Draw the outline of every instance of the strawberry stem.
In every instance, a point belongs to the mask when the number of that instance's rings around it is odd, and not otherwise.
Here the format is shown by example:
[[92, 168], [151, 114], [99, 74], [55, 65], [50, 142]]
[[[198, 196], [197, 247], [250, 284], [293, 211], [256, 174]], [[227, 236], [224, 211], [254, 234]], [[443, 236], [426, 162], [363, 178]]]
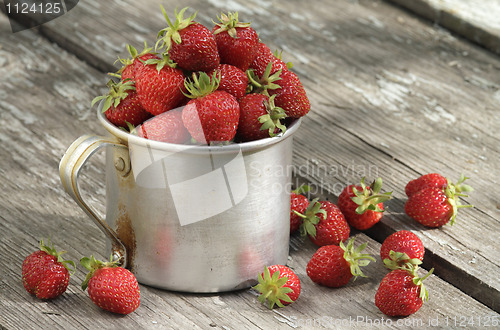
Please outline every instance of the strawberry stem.
[[370, 254], [365, 254], [361, 253], [366, 247], [368, 243], [364, 243], [355, 249], [354, 250], [354, 245], [355, 237], [353, 237], [348, 243], [346, 247], [343, 243], [344, 242], [340, 242], [339, 245], [344, 251], [344, 258], [350, 265], [351, 272], [355, 280], [359, 276], [363, 277], [367, 277], [362, 271], [360, 267], [366, 266], [372, 261], [377, 262]]

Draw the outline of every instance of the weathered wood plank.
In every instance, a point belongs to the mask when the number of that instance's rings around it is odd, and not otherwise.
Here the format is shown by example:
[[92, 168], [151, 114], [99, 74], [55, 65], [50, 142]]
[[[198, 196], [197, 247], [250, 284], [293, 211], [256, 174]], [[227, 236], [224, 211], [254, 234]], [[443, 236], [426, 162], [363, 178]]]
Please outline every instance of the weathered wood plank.
[[394, 3], [398, 4], [425, 18], [450, 30], [500, 55], [500, 26], [497, 19], [500, 15], [500, 3], [495, 0], [392, 0], [388, 0]]
[[[486, 69], [498, 68], [497, 58], [450, 37], [443, 31], [436, 31], [381, 3], [369, 1], [360, 5], [345, 1], [343, 12], [331, 17], [323, 16], [314, 24], [307, 23], [293, 8], [298, 8], [299, 2], [277, 3], [274, 10], [287, 16], [300, 29], [312, 25], [311, 33], [318, 47], [279, 28], [272, 28], [261, 19], [255, 18], [262, 36], [280, 48], [287, 47], [285, 55], [293, 61], [310, 94], [314, 110], [306, 119], [296, 139], [295, 165], [300, 179], [316, 185], [316, 195], [335, 199], [342, 184], [357, 181], [362, 172], [371, 177], [383, 175], [388, 188], [395, 191], [396, 199], [391, 202], [383, 223], [368, 234], [378, 239], [394, 229], [410, 228], [422, 237], [430, 254], [441, 258], [425, 264], [438, 267], [440, 259], [452, 262], [441, 273], [453, 279], [447, 272], [459, 267], [495, 290], [498, 280], [480, 273], [486, 271], [497, 272], [495, 261], [475, 238], [491, 243], [495, 237], [484, 237], [485, 230], [498, 230], [498, 212], [493, 208], [497, 201], [487, 198], [482, 190], [494, 186], [486, 180], [494, 178], [497, 136], [492, 133], [497, 126], [494, 108], [498, 78]], [[66, 147], [81, 134], [102, 131], [88, 106], [91, 99], [98, 94], [106, 80], [103, 74], [32, 32], [26, 31], [15, 35], [3, 33], [0, 37], [2, 64], [0, 71], [0, 126], [1, 192], [0, 249], [13, 251], [13, 255], [0, 254], [0, 263], [7, 266], [0, 270], [0, 324], [8, 328], [37, 328], [41, 325], [54, 328], [104, 327], [110, 322], [121, 328], [165, 327], [170, 328], [287, 328], [304, 325], [330, 327], [333, 322], [359, 318], [358, 327], [371, 327], [369, 320], [381, 323], [382, 316], [373, 304], [374, 291], [385, 272], [379, 260], [367, 269], [370, 280], [361, 279], [342, 289], [328, 290], [312, 284], [305, 273], [305, 266], [315, 247], [307, 240], [293, 237], [290, 264], [303, 280], [303, 292], [298, 302], [284, 309], [270, 311], [259, 305], [253, 290], [217, 295], [179, 294], [141, 286], [143, 303], [136, 312], [126, 317], [118, 317], [97, 309], [78, 287], [85, 274], [78, 270], [66, 295], [52, 302], [41, 302], [26, 295], [20, 280], [20, 266], [23, 257], [34, 249], [39, 238], [51, 235], [55, 244], [68, 250], [68, 256], [77, 259], [84, 254], [104, 252], [104, 237], [65, 194], [60, 186], [57, 165]], [[445, 162], [451, 155], [463, 159], [467, 151], [474, 151], [477, 163], [466, 163], [472, 173], [476, 169], [474, 183], [481, 188], [472, 200], [477, 207], [464, 213], [454, 227], [437, 230], [426, 230], [409, 221], [401, 212], [404, 199], [402, 183], [420, 173], [436, 169], [450, 175], [458, 173], [465, 165]], [[453, 327], [453, 318], [499, 315], [436, 276], [431, 276], [428, 283], [432, 299], [415, 315], [406, 319], [409, 328], [421, 328], [420, 323], [436, 319], [442, 327]], [[65, 24], [96, 26], [96, 21], [78, 11], [79, 6], [65, 16], [43, 27], [45, 35], [73, 40], [74, 45], [85, 44], [85, 39], [96, 41], [91, 33], [64, 30]], [[476, 132], [457, 119], [457, 130], [445, 125], [445, 132], [436, 131], [440, 126], [425, 116], [425, 107], [434, 103], [451, 112], [459, 119], [472, 112]], [[103, 209], [104, 187], [99, 159], [84, 180], [88, 181], [93, 204]], [[261, 10], [257, 2], [230, 2], [206, 8], [213, 18], [226, 5], [231, 11], [237, 5], [252, 18]], [[441, 62], [432, 62], [442, 52], [450, 52], [458, 56], [465, 48], [468, 53], [460, 62], [442, 69]], [[150, 19], [147, 29], [129, 28], [130, 36], [122, 40], [148, 38], [157, 23]], [[100, 70], [114, 61], [116, 54], [107, 50], [97, 56]], [[368, 240], [370, 253], [377, 254], [380, 244], [361, 234], [358, 241]], [[407, 144], [407, 134], [417, 141], [413, 147], [421, 156], [410, 153]], [[335, 12], [335, 5], [325, 1], [319, 4], [329, 13]], [[462, 90], [460, 102], [454, 100], [454, 88]], [[490, 113], [490, 121], [477, 117], [478, 112]], [[151, 5], [139, 17], [158, 10]], [[410, 57], [402, 63], [393, 62], [403, 55]], [[449, 144], [458, 148], [458, 152], [445, 150]], [[333, 77], [334, 85], [319, 86]], [[126, 7], [125, 15], [132, 15], [133, 7]], [[423, 127], [427, 139], [417, 137]], [[319, 26], [329, 27], [328, 32], [319, 32]], [[0, 20], [3, 28], [8, 24], [3, 16]], [[417, 46], [400, 50], [406, 43]], [[380, 136], [377, 129], [392, 135]], [[95, 3], [87, 0], [83, 9]], [[476, 140], [469, 141], [470, 134], [476, 134]], [[370, 113], [385, 114], [383, 119]], [[461, 137], [463, 143], [454, 140], [454, 136]], [[464, 223], [470, 223], [473, 228], [467, 229]], [[427, 85], [426, 80], [439, 82]], [[390, 327], [397, 328], [395, 319]], [[385, 58], [394, 52], [392, 60]], [[424, 61], [429, 68], [421, 68]], [[447, 88], [450, 75], [453, 79]]]

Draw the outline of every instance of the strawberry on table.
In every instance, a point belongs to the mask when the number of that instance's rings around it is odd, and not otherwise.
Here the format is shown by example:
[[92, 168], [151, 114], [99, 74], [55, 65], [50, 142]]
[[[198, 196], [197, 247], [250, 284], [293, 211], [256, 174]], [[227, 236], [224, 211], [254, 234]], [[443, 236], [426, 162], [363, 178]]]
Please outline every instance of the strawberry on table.
[[381, 194], [382, 180], [381, 178], [376, 179], [371, 186], [365, 186], [364, 177], [361, 181], [360, 185], [350, 185], [344, 188], [339, 196], [337, 204], [344, 215], [349, 225], [359, 230], [365, 230], [370, 228], [374, 225], [379, 222], [383, 214], [383, 203], [391, 198], [391, 192]]
[[189, 133], [182, 123], [182, 111], [179, 109], [173, 109], [158, 115], [146, 121], [135, 129], [138, 136], [148, 139], [163, 142], [182, 144], [188, 141], [190, 137]]
[[284, 110], [274, 105], [274, 97], [269, 97], [263, 94], [253, 93], [249, 93], [239, 100], [240, 110], [240, 117], [237, 131], [238, 139], [244, 142], [256, 140], [276, 136], [280, 131], [284, 133], [286, 131], [286, 127], [281, 122], [286, 116]]
[[128, 123], [135, 126], [140, 124], [152, 116], [151, 114], [144, 109], [135, 88], [133, 80], [130, 80], [115, 82], [111, 79], [108, 83], [109, 92], [105, 95], [96, 97], [92, 100], [91, 107], [98, 101], [104, 100], [102, 110], [108, 120], [116, 126], [126, 128], [128, 127]]
[[162, 59], [149, 59], [144, 62], [145, 65], [137, 67], [135, 74], [135, 80], [136, 90], [143, 108], [154, 116], [175, 108], [181, 104], [185, 99], [184, 93], [185, 89], [184, 84], [184, 75], [182, 69], [176, 68], [176, 64], [171, 61], [165, 53]]
[[291, 192], [291, 200], [290, 223], [290, 234], [291, 234], [298, 230], [302, 223], [302, 219], [300, 215], [305, 213], [308, 206], [309, 206], [309, 202], [308, 198], [303, 194], [307, 193], [310, 189], [310, 187], [306, 185], [302, 185]]
[[343, 241], [347, 240], [350, 233], [350, 229], [348, 224], [339, 208], [334, 204], [328, 201], [319, 201], [316, 197], [309, 205], [303, 214], [297, 213], [302, 219], [303, 223], [300, 227], [300, 231], [302, 236], [308, 235], [312, 242], [318, 246], [331, 245], [331, 244], [338, 245]]
[[215, 69], [220, 63], [220, 58], [215, 39], [211, 31], [200, 23], [194, 21], [197, 13], [195, 13], [184, 20], [184, 14], [188, 7], [182, 9], [178, 14], [175, 9], [175, 23], [171, 22], [162, 5], [161, 8], [162, 11], [169, 26], [160, 31], [158, 35], [157, 47], [164, 48], [172, 60], [177, 63], [180, 68], [189, 71], [209, 71]]
[[447, 181], [448, 181], [445, 177], [440, 174], [436, 173], [431, 173], [420, 176], [419, 178], [409, 181], [405, 187], [405, 194], [409, 197], [420, 190], [427, 187], [436, 187], [442, 189], [447, 188]]
[[461, 192], [473, 191], [472, 187], [462, 183], [467, 179], [463, 174], [457, 183], [453, 185], [449, 179], [445, 188], [437, 187], [433, 185], [425, 187], [410, 195], [405, 205], [405, 210], [406, 214], [424, 226], [433, 228], [440, 227], [450, 222], [450, 226], [454, 224], [459, 208], [474, 207], [471, 205], [462, 205], [458, 197], [469, 197]]
[[423, 281], [433, 272], [433, 268], [425, 276], [421, 278], [416, 275], [418, 266], [407, 264], [407, 267], [393, 270], [383, 278], [375, 295], [375, 304], [381, 312], [389, 316], [408, 316], [417, 312], [422, 306], [424, 301], [428, 299], [428, 293], [423, 283]]
[[182, 114], [182, 118], [184, 125], [192, 136], [197, 142], [209, 144], [215, 142], [224, 142], [231, 141], [235, 136], [240, 115], [240, 110], [238, 102], [234, 96], [222, 90], [217, 90], [219, 82], [215, 72], [211, 79], [205, 72], [200, 72], [199, 75], [193, 74], [192, 82], [187, 80], [185, 84], [190, 100], [184, 108]]
[[404, 263], [409, 262], [415, 265], [419, 265], [423, 259], [425, 251], [424, 245], [417, 235], [407, 230], [400, 230], [388, 236], [381, 245], [380, 256], [383, 261], [385, 266], [390, 269], [395, 269], [400, 266], [404, 266]]
[[264, 271], [258, 275], [258, 282], [260, 283], [253, 287], [256, 290], [260, 293], [258, 300], [263, 304], [267, 301], [269, 310], [271, 309], [276, 305], [279, 307], [283, 307], [297, 300], [301, 291], [301, 283], [298, 277], [289, 267], [282, 265], [273, 265], [265, 268]]
[[69, 265], [75, 270], [75, 265], [73, 261], [65, 260], [61, 257], [65, 251], [59, 252], [55, 250], [54, 245], [50, 246], [50, 240], [48, 245], [44, 245], [43, 240], [40, 240], [40, 249], [34, 252], [25, 258], [22, 265], [22, 278], [23, 284], [27, 292], [35, 296], [40, 299], [52, 299], [57, 297], [64, 293], [68, 286], [70, 274], [69, 269]]
[[326, 245], [319, 248], [310, 259], [306, 267], [307, 274], [314, 283], [329, 287], [340, 287], [346, 285], [354, 275], [355, 279], [357, 276], [366, 277], [359, 267], [368, 265], [370, 261], [376, 261], [373, 257], [368, 254], [361, 253], [367, 244], [365, 243], [354, 249], [354, 242], [355, 238], [352, 238], [346, 246], [340, 241], [340, 245]]
[[247, 70], [256, 55], [259, 42], [259, 38], [255, 30], [250, 25], [252, 24], [239, 22], [238, 13], [221, 14], [219, 18], [220, 23], [217, 23], [212, 29], [217, 45], [218, 50], [220, 55], [221, 63], [230, 64], [237, 67], [243, 71]]
[[239, 100], [245, 95], [248, 83], [248, 79], [246, 73], [238, 68], [234, 66], [227, 64], [220, 64], [217, 68], [207, 73], [211, 78], [216, 71], [218, 77], [220, 74], [220, 80], [218, 89], [225, 91], [229, 93]]
[[91, 258], [85, 257], [80, 260], [81, 265], [90, 271], [82, 284], [82, 290], [88, 289], [88, 293], [90, 298], [94, 304], [103, 309], [114, 313], [123, 314], [128, 314], [136, 310], [140, 304], [140, 291], [138, 283], [134, 275], [127, 269], [117, 266], [117, 262], [104, 262], [97, 260], [92, 255]]

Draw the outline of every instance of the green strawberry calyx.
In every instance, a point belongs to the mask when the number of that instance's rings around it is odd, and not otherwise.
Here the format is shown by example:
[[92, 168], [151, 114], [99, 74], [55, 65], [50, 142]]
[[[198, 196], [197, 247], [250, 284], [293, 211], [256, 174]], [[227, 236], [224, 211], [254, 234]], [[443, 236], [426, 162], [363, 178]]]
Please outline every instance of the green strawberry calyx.
[[391, 270], [400, 269], [402, 265], [409, 263], [415, 266], [422, 264], [421, 260], [417, 258], [410, 259], [410, 258], [406, 253], [400, 252], [396, 252], [392, 250], [390, 250], [389, 254], [389, 258], [385, 258], [383, 261], [385, 267]]
[[175, 10], [175, 15], [176, 19], [174, 23], [172, 23], [167, 14], [163, 6], [160, 5], [163, 14], [167, 22], [168, 26], [165, 28], [159, 31], [155, 48], [158, 49], [164, 48], [168, 52], [172, 46], [172, 41], [179, 45], [182, 41], [182, 40], [179, 32], [190, 25], [195, 23], [194, 20], [197, 14], [197, 12], [188, 17], [189, 18], [184, 19], [184, 12], [190, 7], [185, 7], [179, 12], [177, 12], [177, 7]]
[[136, 48], [129, 44], [126, 45], [126, 47], [131, 57], [132, 58], [128, 58], [124, 59], [119, 57], [115, 62], [115, 64], [119, 61], [122, 65], [122, 67], [116, 72], [120, 75], [127, 66], [132, 64], [134, 60], [139, 58], [144, 55], [152, 52], [152, 47], [148, 47], [146, 41], [144, 41], [144, 48], [139, 54]]
[[325, 219], [327, 215], [327, 211], [323, 209], [321, 204], [316, 197], [308, 206], [303, 214], [294, 210], [293, 212], [301, 218], [302, 218], [302, 223], [299, 230], [302, 237], [303, 236], [310, 235], [312, 238], [316, 237], [316, 225], [321, 221], [320, 215], [322, 215]]
[[281, 123], [281, 120], [286, 118], [287, 116], [285, 112], [281, 107], [277, 107], [274, 102], [275, 94], [269, 98], [269, 101], [264, 101], [265, 106], [268, 113], [263, 115], [258, 118], [258, 121], [263, 125], [259, 128], [262, 130], [268, 130], [270, 137], [274, 137], [278, 135], [274, 133], [277, 127], [284, 134], [286, 130], [286, 126]]
[[367, 244], [366, 242], [355, 248], [354, 247], [355, 236], [348, 243], [346, 247], [343, 242], [340, 242], [339, 245], [344, 251], [344, 258], [350, 265], [351, 272], [355, 280], [359, 276], [364, 277], [368, 277], [362, 272], [361, 267], [367, 266], [371, 261], [377, 262], [370, 254], [361, 253], [366, 248]]
[[220, 72], [214, 72], [211, 78], [206, 72], [200, 72], [192, 74], [192, 79], [187, 78], [184, 82], [187, 92], [188, 93], [182, 93], [189, 98], [193, 99], [200, 98], [204, 96], [208, 95], [218, 89], [220, 81]]
[[297, 189], [292, 190], [293, 193], [298, 194], [303, 194], [308, 193], [311, 189], [311, 187], [309, 185], [303, 184], [296, 188]]
[[369, 187], [364, 183], [365, 179], [364, 176], [361, 180], [360, 185], [361, 189], [354, 187], [352, 189], [355, 196], [350, 198], [359, 206], [355, 209], [357, 214], [362, 214], [368, 210], [376, 212], [383, 212], [383, 209], [380, 208], [378, 204], [382, 203], [392, 198], [391, 196], [392, 192], [381, 193], [382, 184], [382, 180], [379, 176]]
[[39, 245], [40, 250], [52, 256], [56, 257], [57, 261], [58, 262], [62, 264], [70, 273], [71, 275], [75, 273], [76, 267], [74, 262], [70, 260], [65, 260], [62, 256], [63, 254], [67, 252], [68, 251], [57, 251], [54, 246], [54, 244], [50, 245], [50, 238], [49, 238], [46, 246], [41, 238]]
[[[108, 89], [108, 93], [104, 95], [95, 97], [91, 102], [91, 106], [94, 106], [98, 101], [105, 100], [102, 108], [102, 112], [106, 112], [112, 106], [116, 108], [120, 103], [123, 100], [128, 96], [130, 90], [135, 90], [135, 86], [133, 81], [128, 79], [124, 81], [115, 82], [111, 79], [107, 82]], [[119, 77], [119, 75], [114, 74], [110, 74], [110, 75]]]
[[[105, 262], [98, 260], [92, 255], [89, 259], [89, 257], [85, 257], [81, 258], [80, 263], [83, 267], [89, 271], [81, 286], [82, 290], [86, 290], [88, 286], [89, 281], [97, 270], [101, 268], [108, 267], [118, 267], [120, 261], [119, 259], [114, 261], [106, 262]], [[112, 260], [112, 257], [109, 259]]]
[[218, 17], [220, 23], [212, 22], [218, 27], [213, 33], [215, 35], [225, 31], [233, 38], [238, 38], [236, 27], [243, 28], [250, 27], [251, 23], [247, 22], [248, 23], [239, 22], [238, 16], [238, 12], [233, 12], [235, 13], [228, 12], [228, 14], [221, 13], [221, 17]]
[[[434, 269], [433, 267], [426, 275], [422, 277], [418, 277], [416, 274], [416, 270], [412, 273], [414, 274], [413, 283], [418, 286], [420, 286], [420, 292], [419, 297], [424, 301], [428, 301], [429, 297], [428, 291], [423, 282], [423, 281], [433, 273]], [[415, 266], [415, 269], [419, 267]]]
[[462, 183], [469, 178], [464, 176], [462, 173], [460, 177], [456, 184], [454, 184], [447, 178], [447, 186], [444, 190], [448, 202], [452, 208], [452, 215], [450, 219], [450, 225], [454, 225], [459, 208], [469, 208], [474, 206], [469, 204], [465, 205], [460, 203], [459, 197], [470, 197], [462, 192], [470, 192], [474, 190], [472, 187], [466, 184]]
[[282, 68], [271, 75], [272, 66], [273, 62], [269, 62], [262, 76], [263, 77], [258, 77], [252, 69], [248, 69], [246, 72], [249, 82], [249, 88], [246, 90], [256, 93], [260, 93], [269, 96], [268, 89], [277, 89], [282, 87], [275, 83], [275, 82], [281, 79]]
[[277, 270], [271, 275], [268, 267], [266, 266], [263, 273], [259, 273], [258, 278], [258, 284], [252, 288], [256, 290], [261, 294], [258, 298], [259, 301], [264, 304], [267, 299], [268, 304], [268, 308], [271, 309], [276, 305], [279, 307], [285, 307], [281, 301], [292, 303], [292, 299], [287, 295], [294, 290], [284, 285], [288, 282], [288, 277], [284, 276], [280, 278], [280, 272], [281, 271]]

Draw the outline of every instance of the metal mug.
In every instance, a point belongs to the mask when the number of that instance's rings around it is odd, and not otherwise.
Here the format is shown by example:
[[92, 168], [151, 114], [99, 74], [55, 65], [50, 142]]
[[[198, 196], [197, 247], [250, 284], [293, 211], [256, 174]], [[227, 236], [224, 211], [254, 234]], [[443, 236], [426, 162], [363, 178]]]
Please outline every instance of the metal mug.
[[[61, 180], [65, 189], [106, 235], [108, 252], [133, 272], [140, 283], [168, 290], [188, 292], [221, 292], [246, 288], [254, 284], [258, 274], [266, 265], [286, 263], [288, 259], [292, 148], [293, 136], [300, 124], [300, 120], [293, 122], [283, 135], [249, 142], [215, 146], [183, 145], [148, 140], [121, 130], [109, 122], [99, 107], [97, 117], [110, 136], [85, 135], [79, 138], [68, 148], [59, 165]], [[79, 172], [89, 158], [102, 147], [106, 147], [106, 216], [104, 221], [82, 198], [78, 185]]]

